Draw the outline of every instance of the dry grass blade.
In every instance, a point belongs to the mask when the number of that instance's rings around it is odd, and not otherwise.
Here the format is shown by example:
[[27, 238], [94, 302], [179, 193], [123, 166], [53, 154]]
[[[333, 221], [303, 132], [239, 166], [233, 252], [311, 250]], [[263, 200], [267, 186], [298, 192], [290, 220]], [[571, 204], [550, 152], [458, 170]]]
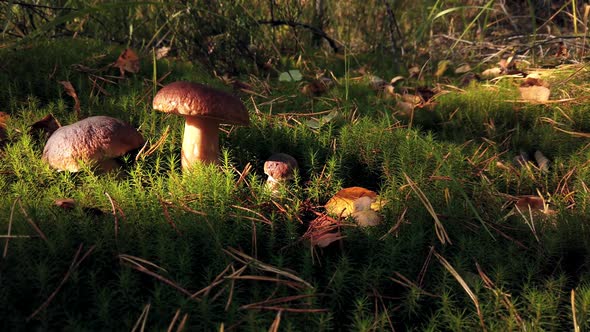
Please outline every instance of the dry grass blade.
[[73, 98], [75, 103], [74, 108], [76, 119], [79, 119], [80, 117], [81, 106], [80, 103], [78, 96], [71, 82], [67, 81], [58, 81], [64, 88], [67, 94]]
[[242, 218], [254, 221], [258, 221], [269, 225], [272, 225], [272, 221], [267, 218], [260, 213], [256, 211], [252, 210], [248, 208], [236, 205], [232, 205], [232, 207], [238, 209], [249, 212], [259, 217], [257, 218], [250, 217], [244, 216], [240, 216], [233, 214], [231, 215], [234, 217]]
[[575, 297], [575, 290], [573, 289], [572, 288], [570, 298], [572, 310], [572, 316], [574, 328], [574, 332], [580, 332], [580, 327], [577, 322], [576, 312]]
[[28, 214], [24, 208], [22, 203], [20, 197], [17, 197], [12, 204], [7, 233], [3, 238], [7, 239], [6, 240], [3, 252], [3, 258], [5, 258], [7, 254], [8, 249], [9, 239], [14, 238], [27, 237], [29, 236], [20, 236], [16, 235], [16, 236], [11, 235], [12, 228], [14, 215], [14, 211], [17, 203], [21, 212], [27, 221], [33, 228], [40, 238], [42, 238], [48, 244], [48, 239], [34, 221], [30, 218]]
[[269, 332], [278, 332], [281, 320], [281, 317], [282, 311], [278, 311], [276, 316], [274, 320], [269, 329]]
[[545, 122], [550, 123], [555, 130], [562, 132], [575, 137], [582, 138], [590, 138], [590, 133], [581, 132], [569, 131], [561, 128], [557, 126], [557, 122], [551, 119], [545, 118], [541, 118], [541, 120]]
[[182, 234], [178, 229], [176, 225], [170, 216], [167, 205], [166, 204], [161, 198], [158, 198], [158, 200], [160, 203], [160, 204], [162, 207], [165, 219], [176, 232], [180, 237]]
[[443, 245], [447, 243], [452, 244], [452, 243], [442, 223], [439, 219], [431, 204], [426, 196], [422, 191], [410, 177], [405, 173], [403, 173], [406, 180], [410, 186], [413, 191], [414, 191], [429, 213], [433, 218], [435, 222], [435, 230], [436, 234], [440, 241]]
[[297, 295], [271, 299], [264, 301], [249, 304], [241, 306], [240, 309], [257, 309], [274, 310], [305, 313], [326, 312], [327, 309], [301, 308], [285, 307], [280, 306], [280, 305], [304, 299], [308, 299], [317, 295], [306, 294], [304, 295]]
[[300, 283], [291, 281], [278, 279], [277, 277], [256, 276], [254, 275], [242, 275], [238, 276], [229, 276], [225, 277], [226, 279], [237, 280], [245, 280], [264, 281], [273, 282], [279, 284], [283, 284], [291, 288], [296, 289], [303, 289], [302, 285]]
[[188, 319], [188, 314], [185, 314], [182, 319], [178, 326], [178, 329], [177, 327], [176, 332], [180, 332], [184, 330], [186, 323]]
[[167, 126], [164, 131], [160, 137], [154, 144], [150, 145], [149, 149], [145, 150], [147, 146], [147, 141], [141, 149], [136, 156], [135, 160], [138, 161], [138, 160], [149, 156], [159, 149], [161, 145], [165, 142], [168, 137], [170, 133], [170, 126]]
[[395, 225], [390, 228], [383, 236], [378, 239], [380, 240], [384, 240], [387, 236], [396, 232], [401, 226], [403, 222], [408, 209], [407, 207], [406, 207], [398, 218], [398, 220]]
[[114, 227], [115, 239], [118, 239], [118, 230], [119, 226], [117, 212], [116, 204], [110, 195], [106, 192], [103, 193], [108, 197], [106, 198], [108, 198], [112, 208], [112, 212], [114, 219]]
[[69, 268], [64, 277], [60, 283], [54, 291], [41, 306], [34, 311], [30, 316], [28, 316], [26, 320], [29, 321], [33, 318], [42, 310], [48, 306], [53, 299], [57, 294], [61, 288], [69, 278], [72, 273], [76, 270], [81, 263], [83, 261], [87, 258], [90, 253], [94, 250], [95, 246], [91, 246], [82, 257], [78, 259], [79, 256], [83, 247], [81, 243], [75, 255]]
[[8, 226], [7, 235], [3, 252], [3, 257], [4, 259], [7, 255], [8, 248], [10, 236], [11, 236], [11, 231], [13, 222], [14, 212], [16, 205], [17, 201], [19, 198], [17, 197], [14, 201], [12, 205], [11, 210]]
[[151, 266], [155, 268], [164, 272], [168, 272], [165, 269], [147, 260], [135, 256], [124, 254], [120, 254], [119, 257], [122, 260], [132, 264], [139, 265], [138, 262]]
[[513, 303], [509, 299], [510, 295], [505, 293], [500, 289], [498, 289], [491, 279], [485, 274], [478, 263], [476, 263], [476, 267], [480, 276], [484, 283], [485, 287], [493, 291], [496, 295], [501, 297], [501, 301], [504, 305], [515, 318], [517, 323], [521, 329], [521, 330], [525, 330], [525, 326], [523, 325], [523, 321], [516, 309]]
[[[118, 255], [119, 259], [123, 262], [127, 262], [129, 267], [130, 267], [153, 277], [160, 281], [165, 283], [181, 292], [189, 297], [189, 298], [194, 299], [189, 291], [182, 287], [177, 284], [171, 280], [164, 277], [150, 270], [141, 264], [140, 262], [148, 262], [145, 260], [141, 260], [136, 257], [123, 254]], [[150, 262], [149, 265], [156, 267], [162, 270], [164, 270], [154, 264]]]
[[[198, 291], [191, 295], [192, 298], [197, 297], [202, 294], [207, 295], [208, 295], [211, 290], [217, 285], [223, 282], [224, 281], [223, 277], [227, 272], [230, 269], [234, 270], [233, 269], [233, 265], [229, 264], [222, 272], [218, 274], [211, 284], [204, 288]], [[242, 271], [246, 269], [244, 268], [243, 267]]]
[[315, 288], [310, 284], [304, 280], [292, 273], [287, 271], [282, 270], [271, 265], [266, 264], [246, 254], [235, 249], [230, 247], [230, 248], [224, 250], [225, 253], [244, 264], [249, 265], [264, 271], [274, 273], [290, 279], [300, 283], [311, 289]]
[[478, 299], [477, 297], [470, 288], [465, 281], [460, 275], [447, 260], [435, 251], [433, 253], [439, 261], [459, 283], [471, 299], [474, 304], [476, 308], [477, 314], [479, 318], [481, 327], [483, 331], [486, 331], [485, 325], [481, 311]]
[[142, 332], [145, 330], [147, 319], [151, 305], [149, 302], [144, 308], [143, 310], [131, 331], [132, 332], [134, 332], [138, 330]]
[[172, 330], [180, 314], [180, 308], [176, 310], [175, 315], [174, 315], [172, 320], [168, 327], [167, 332], [172, 332]]

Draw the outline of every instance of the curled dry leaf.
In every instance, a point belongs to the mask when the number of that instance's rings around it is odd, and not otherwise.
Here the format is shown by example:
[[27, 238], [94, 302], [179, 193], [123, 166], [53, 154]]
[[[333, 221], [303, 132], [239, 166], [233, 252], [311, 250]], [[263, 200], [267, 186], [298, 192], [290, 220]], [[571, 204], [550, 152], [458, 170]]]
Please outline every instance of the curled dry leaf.
[[140, 69], [140, 65], [139, 58], [135, 52], [131, 49], [127, 47], [120, 55], [116, 61], [113, 65], [113, 67], [119, 68], [121, 77], [125, 77], [125, 72], [137, 73]]
[[340, 223], [336, 220], [324, 214], [319, 214], [318, 217], [311, 221], [309, 225], [308, 229], [302, 238], [309, 240], [312, 247], [319, 247], [324, 248], [328, 246], [332, 243], [340, 240], [345, 237], [340, 233]]
[[33, 123], [30, 127], [29, 133], [33, 136], [39, 137], [39, 138], [43, 136], [47, 138], [52, 135], [55, 131], [61, 127], [61, 125], [57, 119], [51, 114], [48, 114], [40, 120]]
[[80, 102], [76, 92], [71, 82], [67, 81], [59, 81], [59, 82], [64, 88], [66, 93], [73, 98], [75, 103], [74, 108], [75, 113], [77, 118], [79, 119], [80, 115], [81, 108], [80, 106]]
[[520, 93], [523, 100], [535, 101], [542, 102], [549, 100], [550, 93], [549, 84], [540, 79], [536, 78], [526, 78], [522, 83], [519, 88]]

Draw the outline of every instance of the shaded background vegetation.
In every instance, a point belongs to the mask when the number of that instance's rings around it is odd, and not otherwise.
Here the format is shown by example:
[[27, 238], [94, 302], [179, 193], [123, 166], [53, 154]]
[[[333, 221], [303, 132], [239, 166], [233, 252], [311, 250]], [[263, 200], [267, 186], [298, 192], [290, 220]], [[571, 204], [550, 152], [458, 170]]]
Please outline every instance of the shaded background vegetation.
[[[319, 330], [474, 330], [482, 327], [474, 303], [447, 268], [436, 263], [435, 251], [446, 257], [478, 297], [488, 330], [561, 330], [572, 325], [571, 289], [577, 290], [577, 321], [586, 328], [590, 321], [588, 191], [584, 189], [588, 178], [586, 141], [558, 133], [538, 119], [542, 116], [570, 123], [575, 130], [588, 131], [590, 120], [583, 104], [564, 111], [557, 106], [515, 105], [497, 96], [513, 98], [512, 83], [500, 83], [491, 91], [468, 86], [464, 92], [439, 97], [436, 112], [417, 113], [413, 128], [392, 116], [391, 105], [377, 97], [364, 80], [353, 81], [349, 76], [369, 72], [385, 77], [408, 75], [410, 67], [419, 66], [425, 74], [409, 84], [454, 83], [458, 77], [435, 74], [441, 59], [487, 67], [510, 54], [543, 64], [561, 43], [566, 43], [573, 63], [583, 60], [588, 16], [585, 5], [572, 1], [258, 1], [189, 1], [115, 2], [93, 1], [5, 1], [0, 1], [1, 53], [0, 104], [11, 114], [9, 142], [2, 152], [0, 189], [10, 194], [0, 203], [3, 219], [14, 219], [14, 234], [31, 234], [26, 218], [37, 221], [49, 240], [11, 240], [9, 254], [0, 267], [0, 304], [4, 329], [131, 330], [147, 303], [151, 305], [149, 325], [164, 330], [178, 307], [191, 316], [188, 325], [194, 330], [231, 329], [266, 330], [277, 318], [276, 312], [244, 308], [247, 304], [272, 298], [311, 295], [290, 303], [306, 308], [329, 308], [328, 312], [309, 314], [283, 313], [282, 328], [296, 330], [311, 326]], [[170, 72], [167, 81], [186, 79], [222, 86], [220, 78], [248, 77], [262, 87], [272, 83], [271, 102], [241, 94], [254, 119], [252, 127], [222, 135], [222, 146], [231, 147], [221, 169], [199, 169], [195, 176], [181, 176], [177, 166], [183, 121], [151, 112], [152, 80]], [[51, 112], [65, 123], [75, 122], [69, 99], [55, 81], [68, 79], [78, 89], [85, 116], [100, 114], [121, 117], [139, 127], [153, 143], [170, 125], [173, 130], [154, 156], [135, 163], [130, 159], [124, 180], [85, 172], [74, 175], [53, 172], [39, 160], [42, 146], [28, 130], [32, 120]], [[342, 186], [362, 185], [378, 191], [391, 202], [383, 212], [386, 223], [375, 229], [347, 228], [344, 245], [330, 247], [315, 256], [300, 238], [315, 210]], [[192, 292], [210, 286], [225, 267], [239, 268], [242, 264], [222, 249], [237, 248], [279, 268], [296, 271], [300, 277], [314, 284], [312, 290], [251, 280], [237, 282], [233, 303], [228, 304], [229, 282], [195, 302], [171, 286], [121, 263], [122, 252], [148, 260], [165, 269], [155, 271]], [[237, 184], [238, 172], [251, 162], [258, 171], [269, 154], [286, 150], [297, 158], [302, 169], [289, 199], [272, 204], [264, 193], [262, 176], [251, 172], [248, 186]], [[552, 194], [552, 204], [562, 212], [545, 224], [541, 218], [535, 231], [518, 216], [506, 217], [506, 196], [537, 193]], [[298, 85], [276, 84], [281, 71], [298, 67], [308, 79], [329, 71], [343, 82], [328, 99], [300, 97]], [[109, 65], [126, 46], [137, 50], [143, 60], [140, 74], [104, 87], [110, 95], [96, 95], [90, 73], [99, 67], [112, 76], [119, 73]], [[490, 161], [512, 159], [520, 150], [544, 150], [556, 163], [549, 175], [528, 168], [516, 174], [504, 171]], [[26, 318], [53, 293], [81, 243], [95, 248], [44, 312], [27, 323]], [[454, 244], [442, 246], [424, 204], [410, 191], [404, 173], [414, 180], [430, 198]], [[319, 129], [290, 119], [290, 113], [337, 110], [340, 115]], [[58, 197], [73, 197], [81, 205], [70, 212], [51, 206]], [[114, 234], [112, 207], [105, 191], [120, 205], [121, 232]], [[234, 208], [242, 205], [272, 220], [272, 225], [250, 223], [255, 213]], [[280, 277], [259, 271], [251, 261], [247, 272], [255, 276]], [[384, 237], [398, 220], [404, 221], [400, 230]], [[157, 52], [169, 47], [168, 56], [156, 61]], [[486, 283], [475, 263], [480, 265], [493, 283]], [[17, 202], [21, 200], [28, 215], [19, 212]], [[174, 220], [182, 237], [167, 221]], [[566, 209], [574, 198], [576, 209]], [[207, 211], [207, 218], [193, 211]]]

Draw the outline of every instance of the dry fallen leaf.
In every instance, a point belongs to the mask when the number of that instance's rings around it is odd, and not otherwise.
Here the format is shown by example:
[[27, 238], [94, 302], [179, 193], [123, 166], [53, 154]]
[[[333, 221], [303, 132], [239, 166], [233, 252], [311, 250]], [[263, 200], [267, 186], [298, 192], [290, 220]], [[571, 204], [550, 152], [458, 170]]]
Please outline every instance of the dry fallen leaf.
[[81, 118], [80, 117], [80, 110], [81, 112], [80, 102], [76, 92], [72, 84], [68, 81], [59, 81], [59, 83], [63, 85], [67, 94], [73, 98], [75, 103], [74, 105], [74, 109], [76, 116], [77, 119]]
[[337, 232], [332, 232], [328, 231], [317, 234], [312, 235], [310, 238], [310, 242], [312, 246], [316, 246], [322, 248], [324, 248], [328, 246], [332, 243], [336, 242], [344, 238], [339, 230], [335, 231]]
[[305, 95], [311, 97], [315, 96], [319, 96], [324, 93], [328, 91], [333, 85], [333, 80], [326, 77], [321, 77], [323, 78], [313, 80], [302, 87], [301, 92]]
[[136, 53], [131, 49], [127, 47], [121, 54], [113, 65], [115, 67], [119, 68], [121, 77], [125, 77], [125, 72], [137, 73], [140, 69], [139, 59]]
[[502, 73], [502, 69], [498, 67], [493, 68], [487, 69], [481, 73], [481, 76], [488, 79], [497, 77], [501, 75]]
[[156, 50], [156, 59], [159, 60], [166, 57], [168, 54], [171, 48], [166, 46], [164, 46], [157, 49]]
[[464, 64], [462, 65], [461, 65], [455, 69], [455, 74], [464, 74], [472, 70], [469, 64]]
[[435, 77], [439, 78], [444, 75], [448, 68], [448, 66], [452, 63], [448, 60], [441, 60], [438, 64], [436, 72], [434, 74]]
[[48, 114], [40, 120], [32, 124], [29, 131], [32, 136], [36, 136], [38, 137], [43, 136], [47, 138], [53, 134], [57, 129], [61, 127], [61, 125], [58, 120], [54, 118], [52, 114]]
[[535, 78], [526, 78], [522, 83], [519, 88], [520, 93], [523, 100], [536, 101], [543, 102], [549, 100], [550, 92], [549, 85], [541, 79]]

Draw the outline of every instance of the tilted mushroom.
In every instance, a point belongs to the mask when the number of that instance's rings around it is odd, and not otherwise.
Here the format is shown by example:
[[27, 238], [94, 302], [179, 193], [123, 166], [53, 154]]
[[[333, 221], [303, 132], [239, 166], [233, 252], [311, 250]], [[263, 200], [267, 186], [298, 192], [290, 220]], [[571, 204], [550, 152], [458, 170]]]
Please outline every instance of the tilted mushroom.
[[63, 171], [78, 172], [81, 167], [81, 163], [88, 163], [95, 164], [99, 170], [107, 172], [119, 166], [114, 158], [121, 156], [130, 151], [141, 147], [144, 143], [143, 137], [135, 128], [121, 120], [106, 116], [93, 116], [59, 128], [50, 136], [44, 148], [43, 155], [43, 160], [47, 161], [51, 167]]
[[272, 190], [273, 192], [277, 192], [281, 184], [286, 182], [293, 177], [295, 169], [297, 169], [298, 165], [296, 159], [288, 154], [282, 153], [276, 153], [271, 155], [264, 165], [264, 173], [268, 176], [266, 184], [268, 188]]
[[153, 109], [168, 113], [183, 115], [185, 119], [184, 135], [181, 155], [182, 169], [188, 169], [197, 161], [208, 163], [218, 163], [219, 145], [219, 125], [223, 123], [237, 125], [249, 125], [249, 114], [242, 102], [236, 97], [228, 93], [197, 83], [179, 81], [167, 85], [156, 94], [153, 101]]
[[324, 206], [329, 214], [345, 218], [351, 215], [360, 226], [373, 226], [379, 224], [381, 221], [381, 217], [376, 211], [380, 209], [386, 202], [385, 200], [380, 198], [376, 192], [360, 187], [348, 187], [350, 188], [345, 188], [336, 193]]

